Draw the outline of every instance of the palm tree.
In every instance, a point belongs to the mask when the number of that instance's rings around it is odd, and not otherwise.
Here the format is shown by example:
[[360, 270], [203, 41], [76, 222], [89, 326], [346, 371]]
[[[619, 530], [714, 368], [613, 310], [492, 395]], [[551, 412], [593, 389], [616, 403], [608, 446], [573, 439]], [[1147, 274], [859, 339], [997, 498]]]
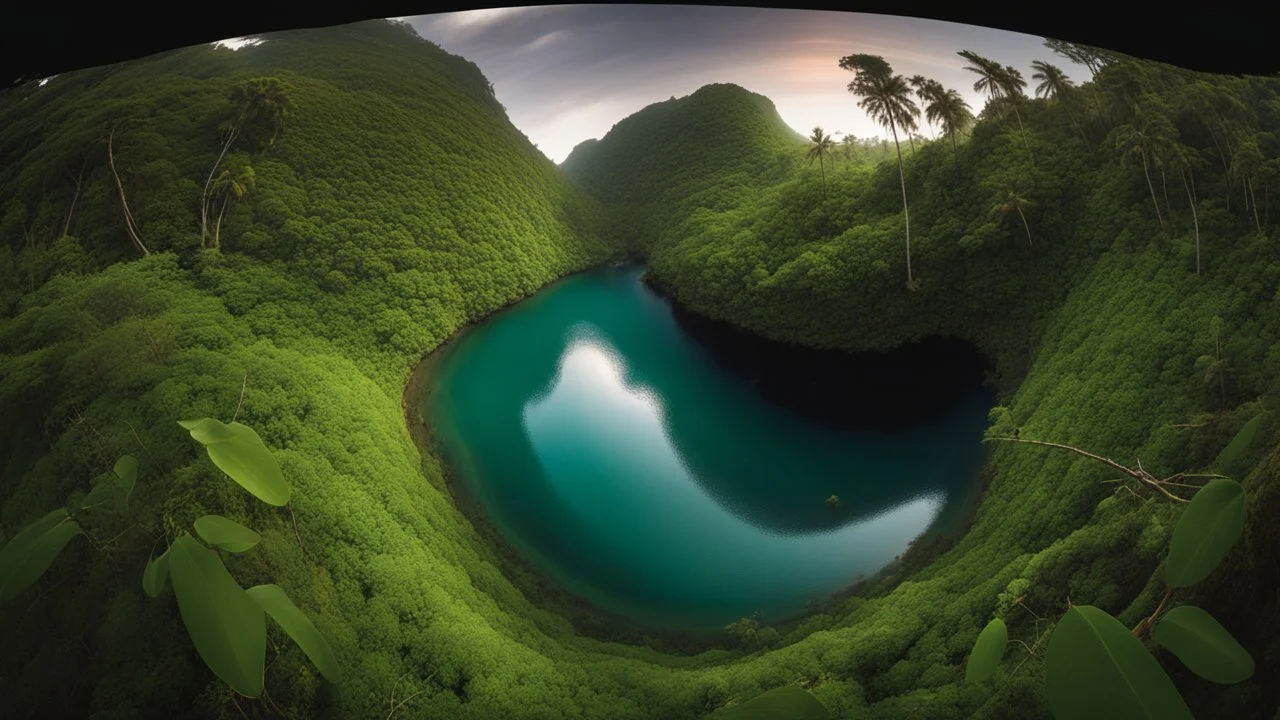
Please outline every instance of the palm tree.
[[937, 94], [925, 110], [926, 119], [931, 123], [939, 124], [950, 137], [953, 145], [953, 157], [957, 157], [956, 133], [965, 129], [973, 122], [974, 118], [967, 103], [955, 89], [946, 89], [941, 94]]
[[910, 97], [911, 89], [903, 76], [893, 74], [891, 67], [882, 57], [864, 54], [856, 54], [842, 58], [839, 63], [841, 68], [855, 72], [855, 79], [849, 83], [848, 90], [860, 99], [859, 106], [876, 122], [890, 129], [894, 140], [898, 161], [903, 202], [907, 265], [907, 289], [914, 291], [919, 289], [912, 275], [911, 265], [909, 213], [905, 183], [905, 172], [898, 134], [899, 126], [907, 133], [915, 130], [919, 110]]
[[1014, 110], [1024, 145], [1030, 157], [1030, 149], [1025, 136], [1025, 131], [1018, 109], [1018, 102], [1023, 98], [1022, 89], [1027, 85], [1019, 70], [1011, 66], [1002, 66], [998, 63], [966, 49], [956, 53], [973, 63], [963, 68], [980, 75], [973, 87], [975, 91], [988, 93], [988, 104], [1001, 103], [998, 107], [1007, 104]]
[[[946, 93], [945, 88], [937, 81], [918, 74], [908, 79], [920, 101], [921, 106], [928, 106], [937, 102], [940, 97]], [[928, 118], [931, 128], [931, 134], [936, 140], [936, 134], [933, 128], [934, 119]]]
[[293, 107], [291, 97], [292, 88], [285, 81], [272, 77], [262, 77], [251, 79], [232, 87], [228, 95], [232, 108], [231, 115], [218, 126], [223, 140], [220, 152], [206, 180], [201, 201], [201, 240], [204, 245], [208, 236], [209, 217], [212, 203], [211, 188], [218, 169], [227, 152], [238, 139], [245, 136], [261, 145], [269, 145], [274, 143]]
[[212, 247], [216, 249], [220, 248], [220, 228], [223, 216], [231, 200], [241, 200], [248, 191], [253, 188], [255, 181], [255, 171], [250, 165], [244, 165], [233, 174], [230, 169], [224, 169], [220, 175], [212, 182], [212, 195], [216, 202], [220, 201], [220, 206], [215, 222]]
[[979, 78], [975, 83], [973, 87], [976, 92], [984, 92], [988, 94], [988, 103], [1003, 96], [1004, 87], [1001, 81], [1001, 74], [1003, 70], [998, 64], [971, 51], [963, 50], [956, 53], [973, 63], [963, 69], [979, 74]]
[[1060, 68], [1040, 60], [1032, 61], [1033, 74], [1031, 78], [1039, 83], [1035, 89], [1036, 98], [1057, 99], [1061, 103], [1071, 122], [1081, 134], [1082, 138], [1088, 143], [1088, 139], [1075, 117], [1068, 104], [1068, 99], [1074, 88], [1072, 82], [1068, 79]]
[[813, 144], [806, 156], [811, 163], [815, 158], [819, 161], [822, 178], [824, 199], [826, 196], [826, 188], [825, 177], [824, 158], [834, 150], [835, 144], [832, 138], [829, 134], [824, 133], [821, 127], [815, 127], [809, 139]]
[[1252, 215], [1258, 231], [1262, 231], [1253, 184], [1259, 170], [1263, 166], [1264, 160], [1255, 137], [1249, 136], [1240, 141], [1234, 153], [1230, 167], [1231, 178], [1240, 180], [1245, 190], [1246, 209], [1252, 209]]
[[854, 151], [856, 150], [857, 140], [854, 135], [849, 134], [844, 136], [841, 142], [841, 153], [848, 165], [846, 166], [851, 166], [853, 161]]
[[1123, 157], [1130, 160], [1137, 158], [1141, 162], [1150, 191], [1159, 224], [1163, 231], [1165, 226], [1149, 171], [1149, 165], [1154, 160], [1153, 154], [1160, 142], [1148, 128], [1136, 127], [1130, 123], [1117, 127], [1115, 131], [1116, 144]]
[[1002, 221], [1016, 212], [1021, 220], [1028, 239], [1029, 246], [1033, 246], [1031, 234], [1024, 210], [1032, 205], [1024, 192], [1016, 187], [1008, 186], [1000, 194], [991, 212], [996, 217]]
[[1199, 151], [1192, 147], [1178, 142], [1172, 142], [1167, 151], [1169, 160], [1178, 167], [1188, 198], [1193, 220], [1195, 246], [1196, 272], [1198, 276], [1201, 272], [1201, 250], [1200, 235], [1194, 185], [1194, 169], [1203, 165], [1204, 161]]

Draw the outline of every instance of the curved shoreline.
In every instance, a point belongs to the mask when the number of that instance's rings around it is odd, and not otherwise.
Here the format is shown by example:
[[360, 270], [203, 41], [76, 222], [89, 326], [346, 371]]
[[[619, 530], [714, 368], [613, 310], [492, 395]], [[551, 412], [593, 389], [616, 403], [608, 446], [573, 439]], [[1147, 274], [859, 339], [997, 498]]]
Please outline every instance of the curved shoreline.
[[[671, 655], [691, 656], [713, 650], [740, 650], [740, 644], [724, 630], [676, 630], [646, 625], [603, 608], [561, 586], [535, 566], [531, 560], [502, 536], [484, 508], [456, 477], [457, 456], [452, 458], [420, 411], [426, 397], [434, 392], [435, 370], [464, 335], [527, 299], [575, 276], [604, 268], [643, 264], [644, 259], [630, 258], [604, 263], [566, 275], [460, 329], [421, 358], [411, 372], [401, 399], [404, 421], [416, 448], [439, 464], [443, 483], [432, 485], [449, 495], [454, 505], [481, 538], [505, 577], [535, 606], [566, 621], [577, 635], [604, 641], [644, 647]], [[948, 519], [938, 518], [909, 545], [906, 551], [871, 575], [852, 578], [848, 585], [824, 597], [814, 599], [804, 611], [788, 619], [766, 623], [785, 636], [805, 625], [811, 625], [802, 636], [788, 639], [787, 645], [820, 628], [813, 625], [818, 615], [832, 612], [853, 597], [878, 597], [927, 566], [961, 538], [968, 529], [985, 490], [987, 459], [983, 459], [972, 500]], [[647, 271], [641, 277], [642, 283], [678, 311], [697, 315], [694, 311], [680, 305], [674, 296], [656, 283]], [[705, 318], [757, 338], [751, 331], [723, 321]]]

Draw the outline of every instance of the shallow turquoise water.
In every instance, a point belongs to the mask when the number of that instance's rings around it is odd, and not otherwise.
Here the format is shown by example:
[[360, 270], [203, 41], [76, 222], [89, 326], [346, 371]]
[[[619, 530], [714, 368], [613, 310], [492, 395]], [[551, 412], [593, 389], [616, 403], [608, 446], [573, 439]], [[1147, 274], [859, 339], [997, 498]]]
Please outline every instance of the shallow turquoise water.
[[[437, 360], [421, 409], [457, 479], [484, 507], [500, 532], [538, 567], [568, 589], [606, 609], [657, 627], [710, 630], [756, 612], [769, 621], [802, 613], [806, 605], [882, 568], [928, 528], [953, 521], [975, 494], [990, 395], [977, 387], [930, 424], [894, 433], [841, 430], [808, 419], [759, 397], [746, 382], [717, 368], [705, 349], [676, 326], [669, 304], [639, 282], [640, 267], [604, 269], [568, 278], [461, 335]], [[838, 509], [824, 503], [833, 493], [842, 499]]]

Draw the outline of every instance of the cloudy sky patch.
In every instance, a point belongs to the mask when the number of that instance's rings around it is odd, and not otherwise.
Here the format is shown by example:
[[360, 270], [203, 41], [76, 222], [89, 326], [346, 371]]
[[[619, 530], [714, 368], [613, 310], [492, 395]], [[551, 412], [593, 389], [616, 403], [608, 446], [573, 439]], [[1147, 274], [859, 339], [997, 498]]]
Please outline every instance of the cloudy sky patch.
[[[839, 58], [855, 52], [883, 55], [899, 74], [923, 74], [961, 92], [976, 113], [986, 101], [972, 86], [977, 76], [963, 69], [967, 63], [955, 53], [965, 48], [1020, 69], [1032, 94], [1031, 61], [1039, 59], [1058, 65], [1075, 82], [1088, 79], [1088, 71], [1048, 51], [1040, 37], [959, 24], [875, 14], [714, 6], [648, 5], [560, 5], [475, 10], [404, 18], [425, 38], [476, 63], [489, 79], [512, 120], [551, 159], [560, 163], [581, 140], [602, 137], [615, 123], [651, 103], [686, 95], [709, 83], [734, 83], [772, 98], [785, 122], [807, 136], [815, 125], [864, 137], [884, 135], [884, 131], [864, 116], [846, 87], [853, 74], [838, 67]], [[931, 134], [922, 119], [921, 135]]]

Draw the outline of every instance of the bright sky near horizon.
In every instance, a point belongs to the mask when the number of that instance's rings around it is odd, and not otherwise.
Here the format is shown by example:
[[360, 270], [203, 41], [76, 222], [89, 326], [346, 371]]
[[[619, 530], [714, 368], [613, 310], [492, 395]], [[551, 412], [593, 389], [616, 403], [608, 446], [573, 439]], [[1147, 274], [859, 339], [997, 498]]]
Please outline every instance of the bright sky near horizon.
[[[972, 88], [976, 77], [956, 51], [966, 49], [1018, 68], [1028, 82], [1027, 94], [1035, 92], [1030, 63], [1038, 59], [1057, 65], [1076, 83], [1089, 79], [1089, 71], [1048, 50], [1040, 37], [968, 25], [904, 17], [848, 12], [689, 5], [556, 5], [486, 9], [399, 18], [410, 23], [421, 36], [476, 63], [492, 83], [512, 122], [557, 164], [582, 140], [603, 137], [615, 123], [651, 103], [688, 95], [707, 83], [734, 83], [772, 99], [785, 123], [807, 136], [816, 125], [831, 133], [850, 133], [860, 137], [882, 136], [884, 131], [866, 117], [846, 88], [853, 74], [838, 67], [839, 57], [854, 53], [882, 54], [898, 74], [923, 74], [961, 92], [976, 114], [986, 99]], [[921, 135], [931, 134], [922, 117]]]

